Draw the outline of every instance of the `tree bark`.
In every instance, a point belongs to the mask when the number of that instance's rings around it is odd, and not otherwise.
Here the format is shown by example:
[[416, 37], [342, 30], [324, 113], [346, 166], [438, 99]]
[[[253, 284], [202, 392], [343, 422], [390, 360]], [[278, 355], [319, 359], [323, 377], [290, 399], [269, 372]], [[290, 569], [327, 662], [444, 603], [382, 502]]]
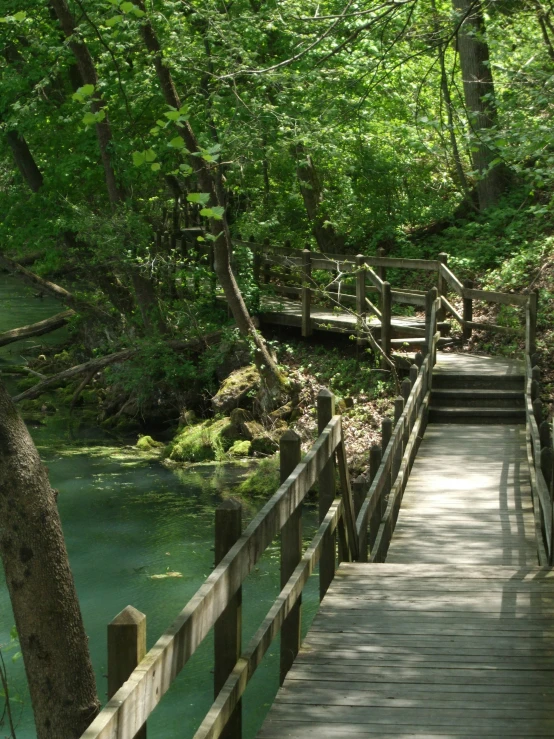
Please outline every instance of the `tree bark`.
[[17, 328], [0, 334], [0, 347], [5, 346], [11, 343], [36, 336], [44, 335], [64, 326], [75, 313], [72, 309], [58, 314], [42, 321], [29, 325]]
[[[209, 223], [214, 245], [214, 269], [238, 328], [242, 335], [250, 337], [255, 345], [255, 362], [268, 392], [268, 403], [273, 399], [278, 400], [283, 390], [283, 379], [262, 337], [256, 329], [250, 316], [231, 268], [230, 258], [232, 246], [230, 233], [225, 211], [221, 220], [210, 218]], [[220, 206], [225, 208], [226, 200], [222, 185], [201, 156], [201, 151], [194, 132], [188, 121], [179, 124], [179, 130], [189, 154], [189, 161], [194, 171], [202, 191], [210, 195], [208, 207]], [[152, 25], [145, 15], [141, 27], [141, 32], [146, 47], [151, 54], [158, 79], [166, 104], [178, 110], [182, 107], [170, 70], [164, 62], [161, 47]], [[137, 0], [137, 5], [146, 13], [143, 0]]]
[[300, 144], [295, 147], [295, 153], [297, 160], [297, 175], [301, 192], [308, 217], [312, 224], [312, 231], [321, 252], [328, 253], [342, 253], [344, 246], [344, 241], [336, 232], [334, 228], [329, 222], [329, 217], [323, 206], [323, 193], [319, 177], [311, 156], [305, 150], [304, 145]]
[[[130, 348], [88, 361], [70, 368], [45, 379], [11, 399], [14, 403], [38, 397], [44, 392], [56, 385], [86, 373], [94, 374], [112, 364], [129, 360], [139, 353], [140, 349]], [[222, 333], [218, 331], [206, 336], [201, 340], [197, 339], [188, 341], [170, 340], [166, 342], [167, 346], [176, 351], [201, 351], [219, 340]]]
[[43, 176], [35, 161], [23, 136], [19, 135], [17, 131], [13, 130], [7, 132], [6, 137], [18, 169], [31, 190], [35, 193], [39, 191], [43, 184]]
[[22, 651], [33, 708], [38, 739], [78, 739], [98, 712], [99, 706], [94, 675], [88, 651], [88, 639], [85, 633], [56, 504], [56, 495], [49, 482], [46, 469], [40, 459], [24, 423], [19, 416], [2, 383], [0, 381], [0, 551]]
[[104, 101], [98, 89], [98, 78], [95, 65], [86, 43], [80, 39], [80, 35], [76, 31], [76, 24], [66, 0], [50, 0], [55, 11], [62, 29], [68, 41], [69, 46], [75, 58], [83, 82], [94, 86], [95, 90], [91, 99], [91, 109], [94, 114], [104, 110], [105, 116], [103, 120], [95, 124], [108, 194], [111, 204], [115, 205], [122, 200], [123, 194], [117, 183], [110, 152], [110, 145], [112, 138], [111, 128]]
[[147, 333], [152, 333], [154, 330], [162, 334], [167, 334], [167, 326], [159, 309], [158, 303], [155, 293], [154, 286], [151, 279], [134, 270], [132, 274], [132, 280], [135, 292], [136, 301], [139, 307], [144, 327]]
[[462, 22], [457, 34], [457, 44], [463, 81], [464, 96], [471, 136], [472, 160], [473, 167], [479, 174], [477, 189], [480, 209], [484, 210], [497, 202], [506, 188], [509, 176], [506, 166], [501, 163], [491, 166], [496, 154], [484, 138], [497, 122], [497, 116], [493, 78], [489, 60], [489, 51], [486, 39], [486, 28], [480, 0], [452, 0], [454, 9]]
[[28, 284], [65, 303], [78, 312], [82, 312], [91, 314], [103, 321], [111, 320], [111, 316], [107, 313], [94, 305], [78, 298], [63, 288], [40, 277], [13, 260], [5, 256], [0, 254], [0, 267], [5, 269], [19, 276]]

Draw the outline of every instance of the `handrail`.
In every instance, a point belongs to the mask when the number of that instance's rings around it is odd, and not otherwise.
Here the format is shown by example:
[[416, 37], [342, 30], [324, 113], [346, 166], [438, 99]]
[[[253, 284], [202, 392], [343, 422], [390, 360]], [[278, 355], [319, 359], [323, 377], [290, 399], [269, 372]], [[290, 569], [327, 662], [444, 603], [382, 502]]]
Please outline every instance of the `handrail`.
[[[245, 578], [252, 570], [269, 544], [300, 504], [342, 441], [341, 416], [335, 415], [331, 419], [309, 452], [252, 521], [239, 539], [185, 607], [174, 622], [164, 633], [84, 733], [81, 739], [133, 739], [176, 677], [213, 626]], [[343, 502], [349, 507], [348, 491], [343, 491]], [[355, 552], [357, 542], [351, 540]]]
[[536, 329], [538, 302], [537, 292], [529, 294], [526, 310], [525, 384], [526, 444], [530, 473], [539, 561], [540, 565], [552, 565], [554, 561], [554, 444], [550, 427], [547, 421], [542, 421], [543, 413], [539, 386], [540, 371], [536, 363]]

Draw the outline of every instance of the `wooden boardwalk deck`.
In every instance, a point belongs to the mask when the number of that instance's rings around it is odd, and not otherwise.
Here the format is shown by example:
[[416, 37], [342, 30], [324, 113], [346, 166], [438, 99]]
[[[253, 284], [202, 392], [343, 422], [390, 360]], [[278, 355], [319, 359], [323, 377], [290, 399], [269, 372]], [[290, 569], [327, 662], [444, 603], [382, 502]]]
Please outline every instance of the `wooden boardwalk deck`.
[[[259, 734], [260, 739], [364, 736], [387, 737], [554, 737], [554, 570], [538, 567], [524, 425], [428, 424], [406, 488], [386, 564], [341, 564], [297, 658]], [[495, 358], [439, 354], [436, 375], [453, 375], [463, 388], [464, 374], [519, 379], [522, 364]]]
[[[262, 323], [300, 327], [302, 322], [302, 307], [300, 302], [284, 298], [274, 298], [267, 296], [262, 296], [259, 316]], [[312, 305], [310, 313], [314, 329], [321, 330], [355, 333], [358, 319], [354, 311], [338, 310]], [[410, 316], [393, 316], [391, 323], [394, 333], [408, 337], [423, 336], [425, 325], [424, 317]], [[378, 334], [381, 323], [375, 316], [367, 318], [367, 325]]]

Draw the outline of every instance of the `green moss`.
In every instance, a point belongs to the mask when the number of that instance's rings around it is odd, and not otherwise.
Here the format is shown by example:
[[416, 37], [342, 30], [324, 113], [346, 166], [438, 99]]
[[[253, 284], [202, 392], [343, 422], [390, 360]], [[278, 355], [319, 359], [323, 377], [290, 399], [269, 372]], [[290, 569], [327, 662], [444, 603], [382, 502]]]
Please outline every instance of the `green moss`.
[[247, 498], [250, 497], [260, 497], [269, 498], [275, 493], [279, 486], [280, 473], [279, 470], [279, 455], [275, 454], [274, 456], [261, 460], [253, 473], [240, 483], [236, 491], [239, 496]]
[[144, 451], [150, 451], [153, 449], [160, 448], [165, 445], [161, 442], [154, 441], [151, 436], [142, 436], [137, 440], [136, 446], [139, 450]]
[[236, 440], [236, 434], [228, 418], [215, 420], [211, 419], [195, 425], [183, 428], [169, 446], [167, 455], [171, 460], [179, 462], [198, 462], [211, 461], [220, 459]]
[[239, 440], [234, 442], [230, 448], [228, 453], [232, 456], [240, 457], [244, 457], [249, 455], [251, 447], [251, 442], [248, 440]]

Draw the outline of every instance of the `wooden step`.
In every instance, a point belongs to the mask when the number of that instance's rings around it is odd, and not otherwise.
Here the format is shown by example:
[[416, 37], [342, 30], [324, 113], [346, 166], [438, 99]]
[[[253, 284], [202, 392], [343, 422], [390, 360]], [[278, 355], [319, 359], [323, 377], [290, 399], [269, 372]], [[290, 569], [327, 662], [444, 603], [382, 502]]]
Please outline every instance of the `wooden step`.
[[434, 372], [432, 381], [433, 389], [483, 389], [516, 390], [522, 393], [524, 392], [524, 374], [508, 374], [504, 375], [498, 374], [459, 374]]
[[[391, 339], [391, 344], [393, 348], [402, 348], [403, 346], [410, 347], [417, 347], [417, 349], [421, 348], [425, 344], [426, 340], [424, 336], [419, 336], [415, 337], [408, 337]], [[438, 342], [438, 347], [441, 348], [446, 346], [450, 346], [454, 344], [454, 340], [450, 338], [441, 337]]]
[[476, 388], [433, 388], [430, 404], [434, 407], [493, 408], [511, 408], [515, 410], [524, 408], [525, 402], [523, 391], [518, 390], [510, 390], [491, 388], [486, 389]]
[[432, 405], [429, 408], [429, 422], [434, 423], [477, 424], [525, 424], [525, 409], [490, 407], [463, 407], [455, 406], [443, 407]]

